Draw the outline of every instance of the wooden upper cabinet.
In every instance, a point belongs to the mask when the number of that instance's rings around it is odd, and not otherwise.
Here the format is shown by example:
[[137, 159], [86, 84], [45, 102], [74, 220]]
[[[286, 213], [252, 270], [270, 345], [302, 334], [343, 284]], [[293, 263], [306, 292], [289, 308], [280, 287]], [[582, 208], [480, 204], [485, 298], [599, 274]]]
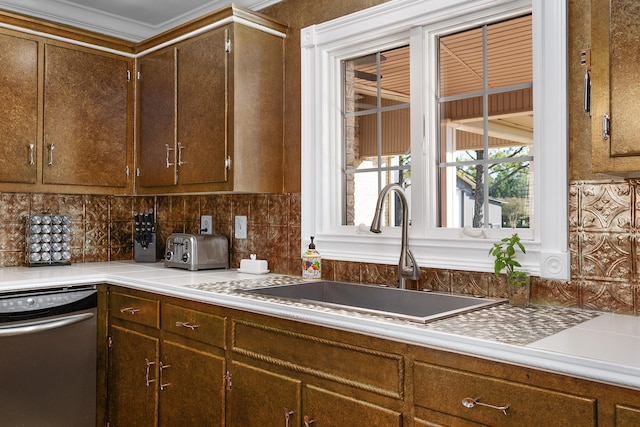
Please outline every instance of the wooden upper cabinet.
[[635, 0], [593, 0], [591, 7], [592, 24], [591, 69], [592, 157], [593, 171], [631, 177], [640, 177], [640, 143], [638, 119], [640, 115], [640, 105], [637, 101], [640, 96], [640, 69], [637, 65], [640, 58], [638, 51], [637, 41], [640, 37], [640, 3]]
[[213, 30], [202, 36], [146, 56], [139, 61], [140, 77], [140, 175], [139, 182], [142, 187], [172, 186], [178, 184], [188, 184], [224, 182], [228, 179], [225, 161], [227, 154], [226, 128], [227, 124], [227, 53], [225, 47], [228, 36], [228, 29], [224, 27]]
[[139, 175], [139, 184], [144, 187], [173, 185], [177, 184], [176, 177], [175, 152], [175, 89], [176, 81], [175, 52], [173, 48], [168, 48], [144, 57], [139, 61], [140, 80], [139, 84], [140, 102], [140, 113], [143, 118], [140, 122], [140, 146], [138, 166], [140, 170], [145, 171]]
[[228, 53], [224, 47], [228, 38], [228, 27], [222, 27], [195, 38], [144, 57], [139, 61], [140, 75], [140, 174], [139, 183], [141, 187], [154, 187], [222, 182], [227, 180], [225, 161], [227, 154], [227, 99]]
[[128, 117], [127, 113], [128, 99], [128, 60], [122, 57], [46, 44], [44, 50], [44, 96], [43, 183], [48, 184], [82, 185], [126, 188], [128, 183], [127, 169], [128, 163]]
[[6, 34], [0, 34], [0, 84], [2, 85], [3, 101], [0, 105], [0, 136], [3, 144], [2, 155], [0, 155], [0, 182], [34, 184], [37, 178], [37, 170], [36, 163], [39, 157], [36, 148], [38, 132], [38, 42]]
[[228, 53], [225, 47], [229, 37], [229, 27], [222, 27], [214, 30], [201, 37], [184, 43], [177, 48], [178, 68], [177, 104], [178, 112], [177, 160], [179, 183], [184, 184], [227, 182], [227, 169], [224, 164], [227, 157], [227, 115], [228, 95], [227, 91], [228, 71]]
[[[242, 11], [242, 18], [257, 21], [255, 28], [237, 22], [223, 25], [196, 37], [182, 41], [139, 59], [140, 77], [140, 101], [139, 170], [138, 189], [140, 193], [211, 191], [277, 192], [283, 189], [283, 38], [286, 27], [262, 17], [254, 17], [250, 12]], [[153, 65], [154, 60], [162, 63]]]

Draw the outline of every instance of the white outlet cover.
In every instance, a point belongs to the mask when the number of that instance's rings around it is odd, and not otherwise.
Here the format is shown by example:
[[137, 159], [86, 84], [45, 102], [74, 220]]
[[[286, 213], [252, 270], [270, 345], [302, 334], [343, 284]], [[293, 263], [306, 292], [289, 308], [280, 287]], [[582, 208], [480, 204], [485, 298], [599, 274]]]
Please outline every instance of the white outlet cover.
[[247, 237], [247, 217], [245, 216], [235, 216], [235, 238], [238, 239], [246, 239]]
[[212, 216], [210, 215], [203, 215], [201, 216], [200, 229], [200, 233], [203, 234], [211, 235], [213, 227], [212, 222]]

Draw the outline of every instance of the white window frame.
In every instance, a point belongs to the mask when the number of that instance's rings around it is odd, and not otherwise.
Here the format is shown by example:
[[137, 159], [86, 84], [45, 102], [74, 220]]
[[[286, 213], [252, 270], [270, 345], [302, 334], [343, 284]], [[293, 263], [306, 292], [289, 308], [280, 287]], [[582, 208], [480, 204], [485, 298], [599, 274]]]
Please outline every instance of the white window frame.
[[434, 143], [436, 135], [435, 101], [437, 34], [444, 34], [533, 12], [533, 62], [535, 177], [534, 230], [516, 229], [526, 242], [527, 254], [517, 256], [525, 269], [535, 276], [563, 280], [570, 279], [568, 239], [567, 88], [567, 2], [554, 0], [393, 0], [387, 3], [301, 30], [302, 66], [302, 232], [301, 254], [305, 251], [311, 235], [315, 237], [316, 246], [324, 258], [367, 263], [396, 264], [400, 251], [400, 227], [384, 228], [381, 234], [370, 233], [367, 226], [341, 226], [342, 126], [341, 116], [342, 98], [341, 60], [398, 46], [409, 41], [411, 45], [411, 83], [412, 223], [409, 234], [410, 246], [420, 267], [492, 272], [494, 262], [487, 253], [494, 242], [513, 233], [512, 229], [480, 229], [466, 230], [435, 227], [435, 213], [438, 201], [435, 190], [437, 156]]

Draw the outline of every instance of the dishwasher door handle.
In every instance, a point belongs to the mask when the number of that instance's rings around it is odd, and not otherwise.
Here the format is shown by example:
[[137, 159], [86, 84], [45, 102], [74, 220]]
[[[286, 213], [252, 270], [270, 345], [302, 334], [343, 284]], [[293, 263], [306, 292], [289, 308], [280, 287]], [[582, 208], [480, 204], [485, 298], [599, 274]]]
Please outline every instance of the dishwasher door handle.
[[14, 336], [40, 332], [60, 328], [89, 319], [94, 317], [94, 313], [82, 313], [64, 317], [47, 320], [8, 326], [0, 327], [0, 337]]

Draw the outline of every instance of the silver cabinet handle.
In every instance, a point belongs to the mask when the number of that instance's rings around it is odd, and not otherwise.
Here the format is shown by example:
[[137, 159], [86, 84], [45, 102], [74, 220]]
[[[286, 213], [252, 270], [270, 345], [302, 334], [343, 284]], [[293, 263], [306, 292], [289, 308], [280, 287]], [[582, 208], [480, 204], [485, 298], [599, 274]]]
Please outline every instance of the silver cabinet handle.
[[28, 163], [29, 165], [33, 165], [35, 164], [34, 155], [34, 144], [32, 143], [30, 143], [28, 147], [29, 147], [28, 159]]
[[51, 320], [37, 321], [10, 326], [0, 327], [0, 337], [15, 336], [33, 333], [59, 328], [83, 321], [93, 317], [94, 313], [81, 313]]
[[132, 307], [124, 307], [120, 309], [121, 314], [122, 313], [128, 313], [133, 315], [142, 310]]
[[609, 115], [605, 113], [602, 117], [602, 139], [604, 140], [608, 140], [610, 135], [610, 119]]
[[163, 364], [161, 360], [159, 363], [160, 377], [160, 390], [162, 391], [166, 388], [172, 384], [170, 383], [163, 383], [163, 372], [164, 370], [172, 366], [168, 364]]
[[284, 410], [285, 416], [284, 414], [285, 420], [285, 427], [289, 427], [291, 415], [295, 414], [294, 413], [294, 411], [289, 411], [285, 406]]
[[305, 427], [309, 427], [311, 424], [315, 423], [315, 420], [311, 419], [308, 415], [305, 415], [303, 421], [304, 421], [304, 425]]
[[173, 163], [171, 163], [170, 160], [170, 152], [175, 150], [172, 148], [167, 144], [165, 144], [166, 150], [166, 168], [169, 168], [175, 164]]
[[181, 160], [182, 158], [182, 149], [187, 147], [178, 142], [178, 166], [180, 166], [186, 163]]
[[591, 113], [591, 77], [588, 68], [585, 73], [584, 79], [583, 96], [583, 110], [587, 113]]
[[226, 390], [232, 390], [232, 376], [230, 372], [228, 370], [223, 377], [223, 382]]
[[472, 408], [477, 405], [479, 406], [483, 406], [494, 409], [502, 411], [504, 415], [507, 415], [507, 410], [509, 409], [509, 405], [499, 406], [492, 405], [484, 403], [479, 401], [479, 398], [474, 398], [476, 399], [466, 397], [462, 401], [462, 405], [466, 407], [467, 408]]
[[198, 329], [200, 325], [187, 322], [183, 322], [177, 321], [176, 323], [176, 327], [183, 327], [192, 330]]
[[147, 387], [149, 387], [151, 383], [155, 382], [155, 379], [150, 379], [150, 369], [153, 364], [154, 366], [156, 362], [150, 361], [146, 358], [145, 359], [146, 365], [145, 382]]
[[51, 166], [53, 165], [54, 161], [53, 155], [53, 151], [55, 147], [54, 143], [51, 143], [49, 146], [49, 160], [48, 165]]

